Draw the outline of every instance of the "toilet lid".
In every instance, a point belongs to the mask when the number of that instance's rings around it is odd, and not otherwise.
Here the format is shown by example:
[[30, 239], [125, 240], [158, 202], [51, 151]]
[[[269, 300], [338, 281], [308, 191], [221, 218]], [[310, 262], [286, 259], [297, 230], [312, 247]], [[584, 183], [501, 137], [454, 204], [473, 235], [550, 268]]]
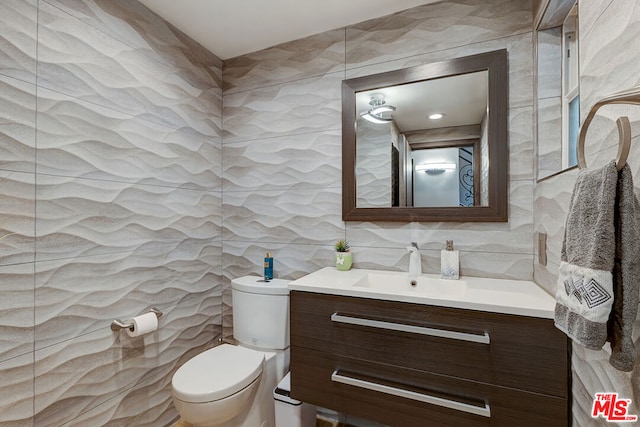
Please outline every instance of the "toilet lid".
[[175, 397], [185, 402], [200, 403], [209, 402], [225, 398], [241, 390], [249, 385], [261, 375], [264, 358], [264, 353], [254, 350], [227, 344], [223, 344], [198, 355], [188, 361], [176, 371], [172, 379], [172, 389]]

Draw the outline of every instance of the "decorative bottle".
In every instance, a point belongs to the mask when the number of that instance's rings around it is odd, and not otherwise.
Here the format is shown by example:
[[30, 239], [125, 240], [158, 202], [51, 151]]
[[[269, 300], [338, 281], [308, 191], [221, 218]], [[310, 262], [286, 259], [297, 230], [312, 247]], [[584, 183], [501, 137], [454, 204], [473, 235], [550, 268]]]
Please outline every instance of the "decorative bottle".
[[453, 240], [447, 240], [445, 249], [441, 251], [441, 277], [444, 279], [459, 279], [459, 254], [458, 250], [453, 249]]

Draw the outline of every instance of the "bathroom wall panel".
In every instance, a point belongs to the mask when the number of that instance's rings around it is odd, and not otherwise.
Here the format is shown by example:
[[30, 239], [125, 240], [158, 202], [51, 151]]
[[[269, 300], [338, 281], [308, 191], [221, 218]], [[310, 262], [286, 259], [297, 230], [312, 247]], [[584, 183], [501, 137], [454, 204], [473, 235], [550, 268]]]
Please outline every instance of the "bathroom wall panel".
[[21, 355], [29, 354], [33, 351], [34, 331], [34, 298], [33, 263], [0, 266], [0, 312], [0, 363]]
[[[527, 280], [533, 280], [533, 267], [531, 254], [522, 254], [510, 252], [499, 253], [483, 252], [463, 252], [460, 253], [460, 274], [464, 276], [488, 277], [502, 279]], [[440, 254], [438, 250], [437, 256], [439, 265]]]
[[223, 143], [261, 139], [279, 136], [301, 134], [341, 129], [341, 83], [345, 73], [327, 73], [322, 76], [293, 81], [286, 84], [264, 87], [231, 94], [224, 94], [224, 136]]
[[[153, 381], [146, 381], [90, 410], [83, 413], [69, 422], [64, 426], [99, 426], [108, 425], [114, 427], [148, 427], [171, 426], [176, 419], [176, 414], [171, 400], [170, 385], [165, 378], [159, 378]], [[141, 408], [147, 409], [140, 413]]]
[[[89, 410], [83, 412], [73, 419], [62, 425], [67, 426], [100, 426], [127, 427], [131, 426], [146, 427], [171, 426], [176, 419], [175, 411], [170, 394], [162, 378], [155, 381], [148, 381], [140, 384]], [[144, 412], [139, 411], [144, 408]]]
[[537, 106], [537, 138], [538, 142], [537, 149], [538, 176], [543, 177], [553, 174], [563, 169], [562, 164], [561, 142], [562, 134], [562, 122], [561, 115], [562, 101], [560, 96], [548, 98], [539, 99]]
[[341, 209], [341, 187], [329, 187], [322, 189], [290, 190], [282, 190], [251, 192], [225, 192], [223, 198], [223, 236], [225, 241], [232, 240], [272, 243], [289, 243], [300, 244], [331, 245], [344, 236], [344, 226], [340, 215]]
[[[586, 39], [586, 43], [580, 43], [580, 103], [585, 109], [602, 97], [639, 84], [640, 77], [636, 74], [639, 68], [634, 53], [640, 51], [640, 41], [638, 37], [637, 20], [640, 15], [640, 4], [632, 0], [623, 0], [602, 11], [593, 28], [585, 34], [580, 34], [581, 40]], [[585, 115], [588, 111], [581, 111], [581, 116]], [[595, 9], [599, 9], [600, 5], [594, 5]], [[580, 30], [584, 24], [580, 22]], [[587, 5], [585, 9], [591, 8]]]
[[[346, 29], [345, 74], [327, 71], [324, 78], [293, 75], [286, 81], [292, 57], [288, 49], [304, 49], [305, 39], [297, 41], [294, 47], [281, 46], [230, 60], [224, 72], [225, 77], [233, 75], [233, 87], [226, 87], [224, 94], [224, 227], [223, 252], [225, 280], [251, 273], [262, 275], [262, 258], [267, 250], [274, 253], [276, 276], [293, 279], [333, 263], [333, 239], [345, 237], [351, 242], [355, 268], [383, 268], [402, 270], [408, 268], [408, 256], [405, 247], [411, 240], [421, 242], [424, 271], [439, 272], [439, 252], [444, 241], [454, 235], [456, 243], [464, 246], [461, 256], [463, 273], [493, 277], [531, 279], [533, 275], [532, 215], [533, 191], [533, 79], [531, 5], [529, 1], [454, 1], [417, 7], [402, 13], [352, 26]], [[315, 165], [303, 174], [297, 172], [306, 159], [289, 148], [297, 139], [334, 130], [340, 132], [340, 80], [505, 48], [509, 55], [509, 122], [511, 194], [509, 222], [504, 224], [406, 223], [343, 223], [334, 237], [323, 232], [318, 242], [315, 231], [305, 231], [305, 245], [294, 245], [293, 257], [278, 253], [284, 242], [300, 242], [299, 226], [289, 226], [284, 234], [279, 227], [281, 223], [259, 211], [276, 212], [282, 208], [278, 202], [255, 202], [286, 192], [296, 195], [302, 190], [327, 181], [327, 162], [312, 148], [306, 161]], [[337, 101], [337, 117], [312, 129], [302, 114], [306, 114], [308, 93], [330, 93], [337, 93], [319, 104], [330, 105], [332, 98]], [[224, 334], [231, 334], [231, 286], [225, 284], [223, 318]], [[293, 216], [284, 215], [287, 223], [297, 224], [296, 207], [292, 208]], [[341, 219], [341, 203], [337, 203], [331, 213]], [[235, 77], [241, 67], [247, 67], [246, 77]], [[307, 48], [314, 52], [316, 44], [309, 41]], [[265, 78], [259, 77], [261, 67], [265, 67]], [[272, 70], [275, 77], [266, 77], [266, 70]], [[288, 162], [283, 161], [285, 153], [293, 158]], [[299, 99], [292, 94], [304, 93], [304, 99]], [[314, 83], [328, 82], [326, 89]], [[302, 210], [302, 222], [310, 217]], [[290, 269], [291, 262], [302, 263]], [[254, 66], [258, 57], [264, 62]]]
[[33, 173], [15, 172], [0, 170], [0, 211], [3, 215], [0, 219], [0, 266], [5, 265], [34, 262], [34, 255], [35, 189], [35, 177]]
[[219, 103], [219, 93], [194, 86], [178, 74], [173, 67], [156, 61], [133, 48], [97, 30], [46, 2], [40, 4], [39, 24], [38, 71], [39, 82], [43, 87], [177, 129], [190, 127], [212, 138], [219, 135], [219, 124], [208, 111]]
[[[166, 21], [153, 13], [141, 3], [127, 0], [46, 0], [47, 2], [89, 25], [129, 46], [135, 48], [138, 53], [143, 54], [159, 62], [172, 66], [177, 72], [191, 74], [190, 81], [199, 81], [204, 86], [221, 93], [222, 71], [222, 61], [210, 53], [202, 46], [182, 33]], [[211, 82], [215, 83], [212, 87]]]
[[[513, 269], [509, 267], [514, 261], [510, 259], [505, 267], [503, 254], [513, 254], [518, 259], [528, 259], [531, 264], [532, 251], [533, 183], [528, 180], [511, 180], [509, 187], [509, 221], [505, 223], [414, 223], [403, 224], [362, 222], [346, 224], [346, 232], [352, 247], [396, 248], [406, 252], [407, 243], [416, 241], [424, 256], [427, 250], [435, 251], [433, 255], [438, 257], [438, 262], [423, 264], [423, 271], [429, 273], [439, 273], [440, 267], [439, 256], [446, 240], [453, 240], [456, 248], [466, 253], [484, 256], [483, 263], [474, 263], [474, 275], [494, 277], [501, 272], [506, 272], [505, 277], [513, 278], [516, 272], [525, 272], [523, 268]], [[367, 254], [367, 260], [374, 268], [376, 263], [387, 266], [387, 260], [373, 252]], [[532, 272], [530, 267], [520, 279], [531, 280]], [[408, 254], [405, 267], [408, 268]], [[398, 269], [406, 269], [401, 264]], [[466, 261], [461, 261], [462, 268]]]
[[287, 136], [225, 144], [223, 167], [225, 195], [236, 191], [259, 191], [293, 189], [298, 190], [331, 187], [341, 187], [341, 158], [342, 143], [340, 130], [328, 130], [330, 131]]
[[36, 350], [41, 348], [101, 329], [107, 329], [114, 318], [126, 319], [143, 312], [154, 306], [162, 310], [173, 306], [191, 295], [203, 296], [213, 292], [221, 293], [220, 271], [213, 267], [221, 263], [221, 243], [203, 244], [176, 244], [97, 256], [55, 260], [36, 263], [35, 324]]
[[[561, 27], [557, 27], [542, 31], [537, 33], [537, 67], [536, 71], [537, 79], [537, 98], [540, 99], [558, 97], [562, 94], [561, 87], [563, 82], [559, 77], [561, 72], [562, 52], [562, 46]], [[582, 21], [582, 14], [579, 19]]]
[[177, 130], [100, 106], [45, 89], [40, 89], [38, 95], [38, 173], [84, 178], [186, 188], [198, 190], [221, 190], [220, 174], [212, 166], [221, 163], [221, 138], [211, 139], [192, 129]]
[[423, 52], [412, 56], [403, 56], [388, 62], [374, 63], [347, 69], [345, 78], [352, 78], [410, 67], [449, 59], [477, 54], [500, 49], [507, 49], [508, 53], [509, 103], [509, 108], [515, 108], [533, 105], [533, 76], [532, 43], [532, 32], [528, 32], [520, 34], [506, 34], [501, 38], [483, 41], [475, 40], [470, 34], [466, 44], [443, 50], [432, 51], [430, 44], [423, 41]]
[[[6, 0], [0, 15], [0, 199], [0, 294], [0, 423], [4, 426], [61, 425], [168, 425], [177, 415], [171, 402], [169, 381], [173, 372], [187, 359], [214, 344], [222, 329], [222, 292], [221, 191], [222, 61], [141, 5], [127, 0]], [[165, 312], [161, 329], [131, 342], [126, 335], [109, 331], [111, 318], [127, 318], [155, 304]]]
[[579, 16], [579, 23], [580, 27], [579, 32], [581, 40], [587, 38], [586, 36], [591, 32], [600, 19], [601, 16], [612, 4], [617, 3], [612, 0], [601, 0], [601, 1], [590, 4], [586, 8], [586, 5], [580, 5]]
[[37, 14], [37, 0], [3, 0], [2, 5], [3, 25], [0, 34], [0, 74], [35, 84], [36, 78]]
[[406, 11], [347, 27], [347, 69], [395, 60], [429, 52], [440, 51], [479, 42], [498, 39], [508, 35], [531, 32], [532, 12], [531, 0], [453, 0], [416, 7]]
[[107, 327], [97, 331], [35, 351], [35, 425], [60, 425], [71, 420], [80, 414], [135, 386], [148, 369], [143, 360], [157, 357], [157, 347], [152, 345], [155, 340], [153, 334], [148, 334], [142, 339], [132, 339], [123, 334], [115, 334]]
[[[488, 240], [486, 236], [487, 230], [475, 229], [471, 223], [466, 231], [464, 227], [456, 228], [447, 228], [445, 223], [439, 223], [440, 227], [430, 228], [417, 224], [411, 228], [401, 229], [396, 227], [382, 226], [378, 223], [356, 223], [347, 225], [347, 233], [350, 237], [351, 244], [357, 246], [405, 249], [408, 243], [413, 241], [417, 242], [420, 249], [429, 250], [443, 250], [446, 240], [453, 240], [456, 248], [464, 251], [494, 253], [515, 253], [532, 255], [531, 240], [532, 227], [530, 223], [517, 226], [508, 226], [492, 231], [493, 240]], [[440, 273], [439, 263], [434, 271], [424, 271], [431, 273]], [[488, 272], [494, 270], [490, 264], [486, 266]]]
[[344, 57], [345, 53], [345, 29], [337, 29], [289, 42], [280, 44], [273, 47], [226, 60], [223, 75], [223, 90], [228, 94], [240, 91], [292, 81], [339, 71], [344, 71], [345, 67]]
[[0, 75], [0, 170], [20, 171], [33, 173], [35, 169], [36, 101], [36, 86], [16, 79]]
[[508, 173], [510, 181], [517, 180], [527, 180], [531, 182], [534, 178], [533, 133], [533, 106], [526, 106], [519, 108], [510, 108], [508, 112], [508, 139], [509, 161], [509, 169]]
[[6, 361], [0, 362], [0, 378], [2, 378], [2, 384], [0, 388], [0, 425], [8, 427], [33, 427], [34, 402], [33, 389], [33, 374], [34, 370], [33, 359], [33, 352], [25, 355], [13, 358]]
[[206, 192], [168, 187], [132, 184], [110, 181], [87, 180], [64, 177], [40, 175], [37, 188], [36, 260], [41, 261], [57, 258], [66, 258], [132, 250], [144, 246], [170, 242], [203, 242], [220, 238], [221, 196], [219, 192]]
[[[215, 319], [219, 309], [219, 296], [214, 293], [202, 294], [195, 293], [172, 307], [160, 307], [167, 314], [159, 319], [161, 326], [157, 331], [137, 338], [131, 338], [123, 332], [112, 332], [107, 325], [102, 329], [36, 351], [36, 374], [35, 381], [36, 425], [61, 425], [69, 421], [73, 425], [80, 425], [77, 417], [95, 408], [102, 420], [98, 425], [110, 424], [112, 416], [116, 424], [120, 415], [124, 417], [122, 425], [133, 425], [131, 419], [137, 417], [158, 418], [165, 412], [170, 400], [170, 379], [177, 368], [212, 342], [216, 332], [215, 327], [208, 319]], [[128, 408], [128, 414], [116, 415], [124, 408]], [[133, 402], [124, 403], [127, 398]]]

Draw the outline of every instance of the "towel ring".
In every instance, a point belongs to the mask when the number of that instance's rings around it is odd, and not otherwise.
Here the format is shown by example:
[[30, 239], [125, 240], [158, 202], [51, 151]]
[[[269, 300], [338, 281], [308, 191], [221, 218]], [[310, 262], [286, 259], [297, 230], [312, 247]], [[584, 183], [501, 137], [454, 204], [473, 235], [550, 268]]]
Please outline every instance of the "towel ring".
[[[589, 125], [595, 116], [596, 112], [603, 106], [609, 104], [623, 104], [640, 105], [640, 85], [628, 90], [617, 93], [604, 98], [594, 104], [585, 119], [579, 133], [577, 151], [578, 165], [581, 170], [587, 167], [584, 152], [586, 133]], [[616, 123], [618, 128], [619, 138], [618, 152], [616, 158], [616, 167], [619, 172], [626, 163], [629, 154], [631, 143], [631, 129], [628, 117], [624, 116], [617, 119]]]

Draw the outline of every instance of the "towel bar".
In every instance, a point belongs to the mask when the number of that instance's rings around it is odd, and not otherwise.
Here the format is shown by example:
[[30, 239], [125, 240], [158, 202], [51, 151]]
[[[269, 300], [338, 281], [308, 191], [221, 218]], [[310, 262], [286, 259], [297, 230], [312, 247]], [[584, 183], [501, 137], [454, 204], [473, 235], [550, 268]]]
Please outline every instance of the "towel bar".
[[[592, 106], [581, 127], [579, 133], [577, 150], [578, 164], [579, 168], [583, 169], [587, 167], [585, 158], [584, 149], [587, 129], [594, 117], [597, 111], [603, 106], [609, 104], [623, 104], [640, 105], [640, 85], [633, 88], [613, 94], [598, 101]], [[622, 169], [626, 163], [631, 145], [631, 131], [628, 117], [622, 116], [616, 122], [618, 127], [619, 137], [619, 141], [618, 152], [616, 158], [616, 166], [618, 171]]]

